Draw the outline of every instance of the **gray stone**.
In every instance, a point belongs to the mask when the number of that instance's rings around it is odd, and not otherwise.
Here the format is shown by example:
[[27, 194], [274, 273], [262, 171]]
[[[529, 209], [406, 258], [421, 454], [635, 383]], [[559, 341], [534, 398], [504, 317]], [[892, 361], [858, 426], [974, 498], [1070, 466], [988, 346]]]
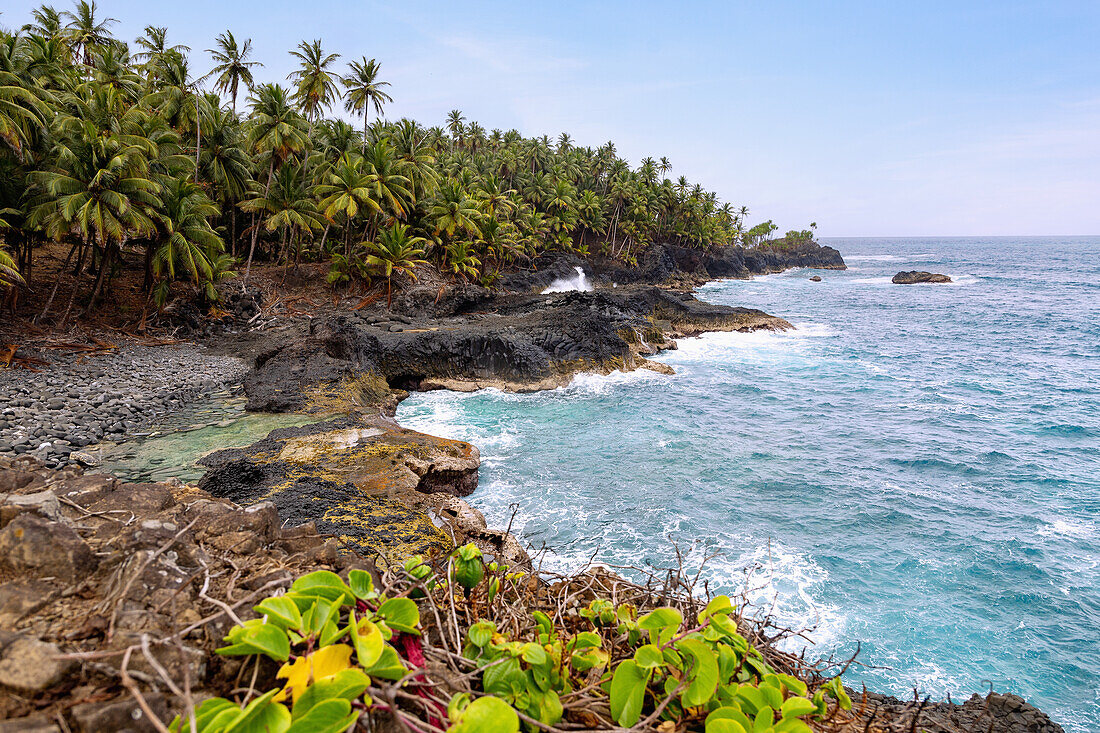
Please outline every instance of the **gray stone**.
[[39, 692], [57, 684], [74, 664], [73, 660], [58, 659], [62, 652], [56, 645], [27, 637], [22, 637], [8, 644], [0, 657], [0, 684], [23, 692]]

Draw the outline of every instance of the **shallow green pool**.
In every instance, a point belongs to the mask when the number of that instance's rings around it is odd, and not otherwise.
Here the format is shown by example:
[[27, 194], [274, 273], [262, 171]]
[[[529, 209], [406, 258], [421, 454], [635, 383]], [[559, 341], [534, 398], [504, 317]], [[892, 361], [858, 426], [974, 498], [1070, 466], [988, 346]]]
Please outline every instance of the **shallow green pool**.
[[103, 462], [96, 472], [109, 473], [130, 481], [162, 481], [172, 477], [191, 482], [198, 480], [206, 470], [196, 463], [201, 457], [216, 450], [246, 446], [263, 438], [274, 429], [303, 425], [326, 419], [326, 415], [251, 413], [244, 410], [245, 397], [219, 393], [204, 401], [185, 408], [151, 426], [148, 432], [118, 443], [104, 443], [89, 451]]

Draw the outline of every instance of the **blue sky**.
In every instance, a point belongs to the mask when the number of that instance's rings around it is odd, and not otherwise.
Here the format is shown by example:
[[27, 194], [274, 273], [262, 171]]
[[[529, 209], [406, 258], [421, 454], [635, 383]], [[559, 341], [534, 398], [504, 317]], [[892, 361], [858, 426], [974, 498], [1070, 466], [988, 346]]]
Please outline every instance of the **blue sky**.
[[[718, 192], [721, 199], [749, 206], [753, 222], [771, 217], [783, 230], [816, 221], [825, 236], [1031, 234], [1100, 234], [1100, 2], [744, 2], [650, 3], [532, 2], [486, 3], [189, 0], [183, 3], [100, 0], [100, 10], [120, 20], [116, 34], [130, 40], [147, 24], [168, 25], [171, 39], [193, 46], [200, 70], [209, 66], [204, 50], [224, 28], [253, 39], [266, 80], [283, 80], [293, 64], [286, 51], [302, 39], [322, 38], [326, 47], [345, 56], [378, 58], [395, 100], [386, 114], [438, 125], [453, 107], [488, 128], [515, 128], [528, 135], [570, 133], [579, 144], [596, 146], [610, 139], [634, 164], [646, 155], [670, 157], [673, 171]], [[25, 23], [33, 4], [7, 1], [0, 21], [9, 26]]]

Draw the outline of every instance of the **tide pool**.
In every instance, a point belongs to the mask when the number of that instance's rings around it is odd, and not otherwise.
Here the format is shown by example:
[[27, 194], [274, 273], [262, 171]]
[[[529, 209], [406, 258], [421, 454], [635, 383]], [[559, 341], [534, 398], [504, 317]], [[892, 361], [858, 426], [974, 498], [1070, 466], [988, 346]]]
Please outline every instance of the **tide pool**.
[[[1071, 731], [1100, 731], [1100, 238], [825, 240], [842, 252], [850, 269], [844, 272], [788, 272], [747, 281], [714, 282], [699, 289], [701, 299], [760, 308], [795, 323], [792, 333], [706, 334], [658, 357], [676, 369], [674, 377], [643, 371], [606, 377], [581, 376], [566, 388], [533, 395], [434, 392], [413, 395], [398, 408], [399, 423], [431, 434], [469, 440], [482, 450], [481, 486], [469, 500], [502, 528], [518, 506], [513, 530], [532, 545], [549, 547], [548, 562], [560, 568], [576, 567], [596, 552], [605, 564], [669, 564], [674, 540], [697, 562], [708, 552], [723, 552], [703, 570], [713, 592], [742, 592], [785, 624], [810, 629], [811, 655], [847, 657], [860, 641], [863, 666], [850, 668], [847, 681], [901, 696], [966, 697], [993, 688], [1020, 693]], [[891, 275], [910, 268], [946, 273], [956, 281], [949, 285], [892, 285]]]

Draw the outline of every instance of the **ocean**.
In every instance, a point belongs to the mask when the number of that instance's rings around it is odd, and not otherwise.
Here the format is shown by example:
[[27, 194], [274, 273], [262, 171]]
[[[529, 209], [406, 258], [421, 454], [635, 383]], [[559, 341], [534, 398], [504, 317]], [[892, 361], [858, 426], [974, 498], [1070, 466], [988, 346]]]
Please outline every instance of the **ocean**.
[[[1100, 731], [1100, 238], [823, 239], [843, 252], [848, 271], [795, 270], [745, 281], [718, 281], [699, 288], [698, 297], [711, 302], [759, 308], [792, 321], [797, 330], [784, 333], [717, 333], [680, 341], [679, 349], [655, 357], [676, 369], [672, 377], [648, 371], [578, 378], [567, 388], [530, 395], [437, 392], [414, 394], [397, 411], [402, 426], [470, 441], [482, 450], [481, 486], [469, 499], [497, 528], [508, 525], [525, 541], [548, 550], [543, 565], [568, 570], [595, 558], [605, 564], [664, 567], [674, 561], [673, 542], [695, 563], [717, 551], [702, 570], [712, 592], [744, 593], [757, 611], [809, 632], [809, 656], [849, 657], [859, 642], [861, 654], [845, 676], [847, 683], [910, 698], [914, 693], [958, 700], [992, 689], [1022, 694], [1071, 732]], [[946, 285], [892, 285], [891, 275], [910, 268], [947, 273], [956, 282]]]

